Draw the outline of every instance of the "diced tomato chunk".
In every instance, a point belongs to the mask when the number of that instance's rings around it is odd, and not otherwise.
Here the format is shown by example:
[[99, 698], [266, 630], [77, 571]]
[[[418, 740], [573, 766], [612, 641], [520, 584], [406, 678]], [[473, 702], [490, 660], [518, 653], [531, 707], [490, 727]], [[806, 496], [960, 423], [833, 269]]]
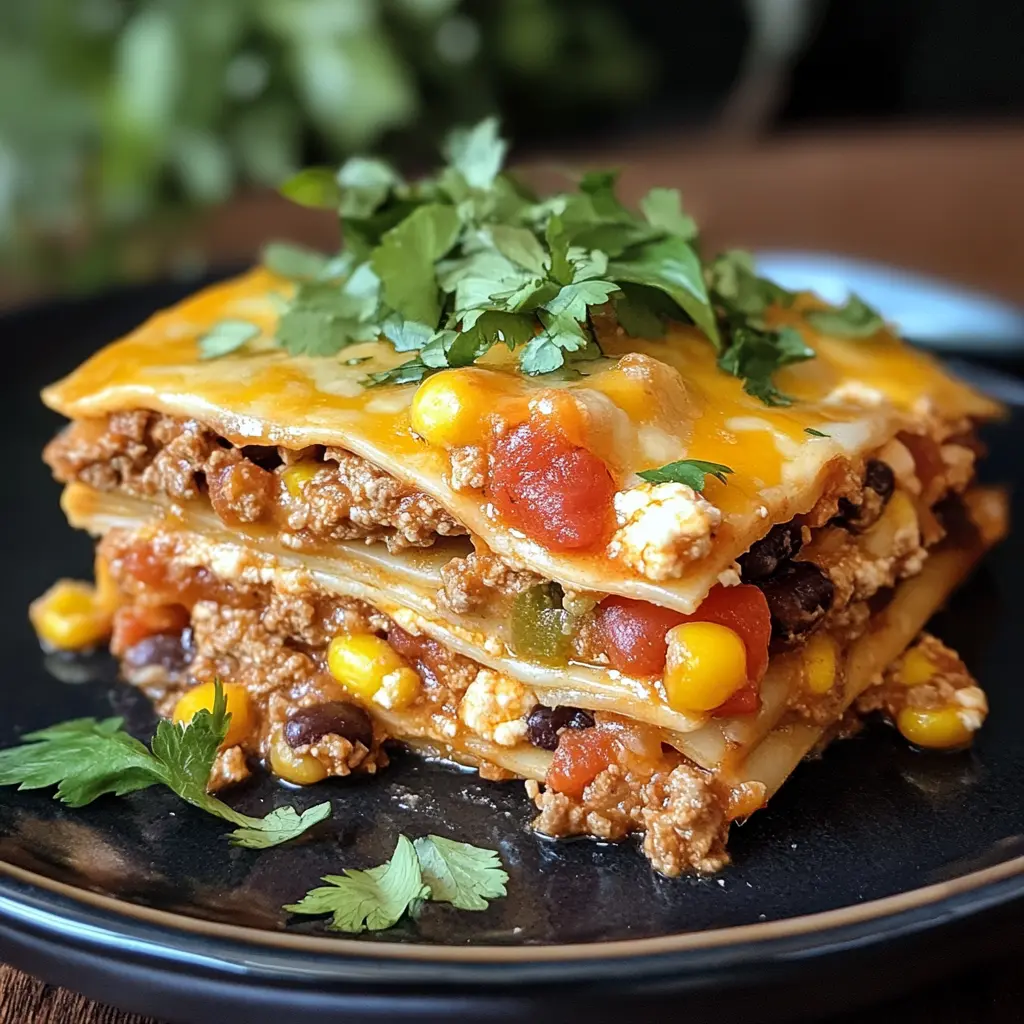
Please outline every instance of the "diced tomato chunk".
[[599, 727], [584, 729], [566, 729], [562, 733], [545, 781], [552, 790], [579, 799], [586, 787], [602, 771], [617, 760], [619, 748], [613, 734]]
[[755, 713], [760, 710], [761, 701], [758, 684], [754, 682], [749, 682], [721, 705], [712, 711], [712, 717], [729, 717]]
[[503, 518], [538, 542], [554, 550], [587, 550], [596, 548], [608, 539], [613, 527], [613, 500], [615, 485], [606, 463], [588, 449], [572, 443], [556, 427], [525, 423], [509, 431], [495, 442], [488, 494]]
[[151, 636], [164, 633], [173, 634], [180, 633], [191, 622], [188, 610], [180, 605], [124, 606], [115, 613], [110, 648], [115, 655], [119, 655], [143, 640]]
[[661, 675], [665, 667], [667, 652], [666, 634], [670, 629], [686, 620], [686, 616], [676, 611], [645, 602], [617, 596], [611, 596], [602, 601], [595, 611], [597, 627], [605, 646], [611, 666], [618, 671], [635, 676]]

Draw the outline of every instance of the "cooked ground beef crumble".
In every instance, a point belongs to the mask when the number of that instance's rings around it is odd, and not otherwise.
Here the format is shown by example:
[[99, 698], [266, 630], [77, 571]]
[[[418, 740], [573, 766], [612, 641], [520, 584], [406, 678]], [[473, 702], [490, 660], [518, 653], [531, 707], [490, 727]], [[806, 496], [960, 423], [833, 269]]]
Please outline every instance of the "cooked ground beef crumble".
[[[319, 446], [301, 451], [257, 445], [236, 446], [196, 420], [181, 419], [143, 410], [115, 413], [105, 419], [73, 421], [46, 447], [44, 458], [60, 482], [80, 481], [100, 491], [121, 491], [141, 497], [161, 496], [182, 502], [206, 497], [221, 520], [232, 526], [269, 522], [277, 527], [281, 541], [291, 548], [305, 548], [332, 542], [360, 539], [385, 542], [390, 550], [430, 546], [440, 537], [463, 535], [467, 531], [430, 497], [404, 484], [371, 463], [343, 449]], [[289, 486], [287, 470], [300, 462], [309, 469], [301, 483]]]

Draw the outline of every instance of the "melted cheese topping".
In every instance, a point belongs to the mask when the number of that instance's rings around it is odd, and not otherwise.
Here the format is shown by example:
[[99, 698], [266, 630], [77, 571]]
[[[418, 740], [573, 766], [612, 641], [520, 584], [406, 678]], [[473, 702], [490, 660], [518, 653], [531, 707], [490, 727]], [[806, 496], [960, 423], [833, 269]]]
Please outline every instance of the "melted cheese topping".
[[[675, 327], [663, 341], [642, 341], [617, 332], [600, 338], [606, 358], [578, 366], [584, 376], [523, 377], [505, 348], [494, 348], [481, 363], [493, 370], [502, 401], [523, 409], [554, 403], [563, 414], [567, 396], [585, 443], [607, 462], [623, 488], [637, 482], [636, 472], [686, 457], [722, 463], [734, 469], [726, 485], [709, 477], [704, 496], [723, 513], [709, 553], [688, 567], [682, 578], [655, 584], [605, 556], [552, 552], [500, 524], [482, 493], [450, 489], [448, 452], [425, 443], [410, 429], [409, 410], [415, 385], [364, 389], [359, 379], [408, 359], [383, 341], [346, 347], [336, 358], [291, 357], [273, 345], [277, 300], [290, 286], [262, 269], [202, 292], [151, 319], [127, 337], [101, 350], [70, 376], [43, 391], [46, 404], [70, 418], [101, 417], [118, 410], [144, 408], [202, 421], [234, 442], [278, 445], [296, 449], [315, 444], [347, 448], [433, 496], [498, 554], [573, 589], [618, 593], [692, 612], [723, 570], [774, 524], [812, 508], [835, 461], [874, 451], [901, 429], [918, 429], [932, 417], [952, 422], [998, 415], [999, 406], [946, 374], [933, 360], [883, 331], [870, 340], [835, 340], [810, 329], [796, 309], [776, 312], [776, 321], [796, 325], [818, 357], [776, 373], [777, 387], [799, 400], [789, 408], [770, 408], [744, 392], [740, 381], [717, 369], [713, 347], [696, 328]], [[245, 319], [260, 326], [263, 335], [238, 353], [207, 362], [199, 358], [197, 340], [221, 318]], [[807, 427], [829, 435], [824, 438], [808, 436]]]

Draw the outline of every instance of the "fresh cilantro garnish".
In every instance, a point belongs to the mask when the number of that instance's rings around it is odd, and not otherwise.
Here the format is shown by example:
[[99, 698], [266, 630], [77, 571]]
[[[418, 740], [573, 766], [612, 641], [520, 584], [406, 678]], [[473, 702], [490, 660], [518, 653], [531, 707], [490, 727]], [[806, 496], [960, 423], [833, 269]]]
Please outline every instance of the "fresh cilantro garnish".
[[885, 326], [884, 320], [876, 310], [867, 304], [855, 294], [851, 294], [843, 306], [829, 309], [811, 310], [805, 314], [807, 321], [821, 332], [843, 338], [867, 338], [872, 336]]
[[685, 484], [699, 493], [704, 489], [707, 475], [713, 476], [723, 483], [727, 483], [727, 475], [733, 472], [730, 467], [712, 462], [690, 459], [685, 459], [670, 463], [656, 469], [638, 472], [638, 475], [643, 479], [654, 484], [672, 482]]
[[209, 331], [198, 340], [200, 359], [212, 359], [221, 357], [239, 349], [249, 341], [260, 335], [261, 331], [258, 326], [247, 321], [235, 319], [224, 319], [214, 324]]
[[273, 242], [264, 247], [261, 258], [263, 265], [278, 275], [297, 281], [315, 280], [323, 276], [328, 270], [331, 261], [323, 254], [295, 244], [282, 242]]
[[804, 428], [805, 433], [817, 438], [829, 438], [831, 435], [810, 427], [806, 427], [808, 428]]
[[17, 785], [22, 791], [57, 786], [56, 798], [73, 808], [83, 806], [106, 794], [120, 796], [163, 783], [186, 802], [239, 827], [228, 835], [234, 845], [261, 850], [290, 840], [331, 815], [330, 803], [322, 803], [299, 814], [293, 807], [278, 808], [262, 819], [241, 814], [207, 792], [206, 788], [217, 752], [226, 735], [230, 718], [222, 687], [217, 682], [213, 710], [200, 709], [188, 724], [160, 721], [150, 749], [123, 730], [120, 717], [100, 721], [90, 718], [67, 721], [24, 736], [21, 746], [0, 750], [0, 785]]
[[792, 327], [782, 327], [778, 331], [749, 326], [735, 326], [731, 332], [729, 347], [719, 358], [718, 365], [725, 371], [743, 380], [744, 390], [769, 406], [787, 406], [792, 404], [792, 398], [778, 390], [773, 382], [773, 372], [787, 365], [813, 358], [815, 353], [804, 341], [799, 331]]
[[508, 877], [496, 852], [432, 835], [412, 842], [406, 836], [400, 836], [391, 859], [381, 866], [366, 870], [345, 869], [344, 874], [327, 876], [322, 879], [328, 885], [313, 889], [297, 903], [285, 906], [285, 910], [295, 914], [332, 915], [329, 929], [353, 933], [391, 928], [407, 911], [414, 916], [424, 899], [450, 903], [457, 908], [467, 910], [485, 910], [489, 900], [505, 896]]
[[805, 344], [799, 331], [792, 326], [770, 327], [763, 316], [771, 306], [789, 307], [795, 299], [794, 294], [757, 275], [751, 254], [738, 250], [730, 250], [716, 258], [707, 269], [710, 293], [717, 312], [725, 328], [726, 346], [719, 358], [719, 368], [743, 380], [745, 390], [769, 406], [791, 405], [792, 399], [778, 390], [773, 383], [773, 373], [786, 365], [815, 357], [814, 350]]
[[383, 161], [351, 158], [336, 174], [320, 167], [301, 172], [283, 185], [282, 193], [302, 205], [336, 209], [346, 247], [340, 258], [328, 259], [295, 246], [273, 245], [263, 253], [266, 266], [297, 284], [277, 325], [277, 343], [293, 355], [332, 356], [351, 344], [384, 336], [399, 351], [417, 353], [405, 367], [368, 374], [367, 385], [414, 382], [443, 367], [469, 365], [499, 343], [519, 353], [520, 369], [529, 374], [549, 373], [573, 361], [600, 356], [592, 321], [593, 309], [621, 299], [625, 325], [646, 326], [656, 337], [667, 318], [695, 322], [717, 346], [720, 337], [699, 258], [692, 244], [697, 232], [675, 189], [654, 189], [641, 201], [639, 213], [626, 208], [616, 197], [614, 172], [592, 172], [579, 179], [578, 190], [541, 200], [502, 170], [508, 144], [499, 137], [497, 120], [489, 118], [474, 127], [453, 132], [443, 147], [448, 164], [434, 177], [410, 184]]
[[[742, 379], [747, 392], [774, 406], [793, 401], [774, 386], [773, 374], [780, 367], [815, 356], [793, 326], [773, 327], [765, 317], [770, 307], [791, 307], [795, 294], [757, 275], [751, 255], [734, 249], [702, 264], [696, 224], [684, 210], [678, 189], [653, 188], [639, 201], [639, 212], [626, 207], [616, 195], [617, 171], [592, 171], [582, 175], [573, 190], [540, 199], [503, 169], [507, 148], [492, 117], [471, 128], [453, 131], [443, 147], [447, 163], [435, 176], [411, 183], [383, 160], [352, 157], [336, 172], [321, 167], [304, 170], [282, 185], [282, 194], [302, 205], [336, 210], [346, 248], [332, 259], [293, 245], [273, 244], [264, 251], [264, 264], [295, 284], [280, 317], [275, 341], [293, 356], [335, 356], [348, 345], [383, 338], [411, 358], [400, 366], [369, 373], [361, 382], [367, 386], [415, 383], [441, 368], [471, 365], [498, 344], [517, 353], [520, 370], [531, 375], [578, 372], [571, 364], [601, 356], [594, 311], [612, 312], [627, 335], [655, 340], [663, 336], [668, 321], [694, 323], [717, 350], [720, 369]], [[819, 329], [844, 337], [869, 337], [883, 324], [877, 314], [854, 295], [841, 309], [807, 312], [806, 319]], [[203, 359], [229, 354], [255, 335], [256, 327], [232, 320], [214, 327], [199, 343]]]

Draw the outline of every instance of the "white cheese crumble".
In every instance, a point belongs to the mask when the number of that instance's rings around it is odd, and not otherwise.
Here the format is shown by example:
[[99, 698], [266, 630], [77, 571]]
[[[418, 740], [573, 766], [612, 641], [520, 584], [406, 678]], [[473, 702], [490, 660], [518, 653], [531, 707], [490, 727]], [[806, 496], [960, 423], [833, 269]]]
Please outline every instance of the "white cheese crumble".
[[883, 392], [855, 380], [844, 382], [833, 389], [824, 399], [823, 404], [830, 405], [851, 405], [869, 408], [877, 408], [886, 402], [886, 397]]
[[519, 681], [488, 669], [481, 669], [467, 689], [459, 706], [458, 716], [467, 727], [479, 735], [501, 746], [512, 747], [525, 740], [527, 732], [526, 717], [537, 703], [536, 695]]
[[721, 511], [688, 486], [674, 482], [654, 484], [646, 482], [636, 487], [617, 493], [614, 498], [614, 507], [619, 526], [609, 543], [608, 552], [610, 557], [619, 559], [651, 581], [661, 581], [680, 577], [687, 563], [705, 556], [710, 552], [712, 532], [721, 522]]

